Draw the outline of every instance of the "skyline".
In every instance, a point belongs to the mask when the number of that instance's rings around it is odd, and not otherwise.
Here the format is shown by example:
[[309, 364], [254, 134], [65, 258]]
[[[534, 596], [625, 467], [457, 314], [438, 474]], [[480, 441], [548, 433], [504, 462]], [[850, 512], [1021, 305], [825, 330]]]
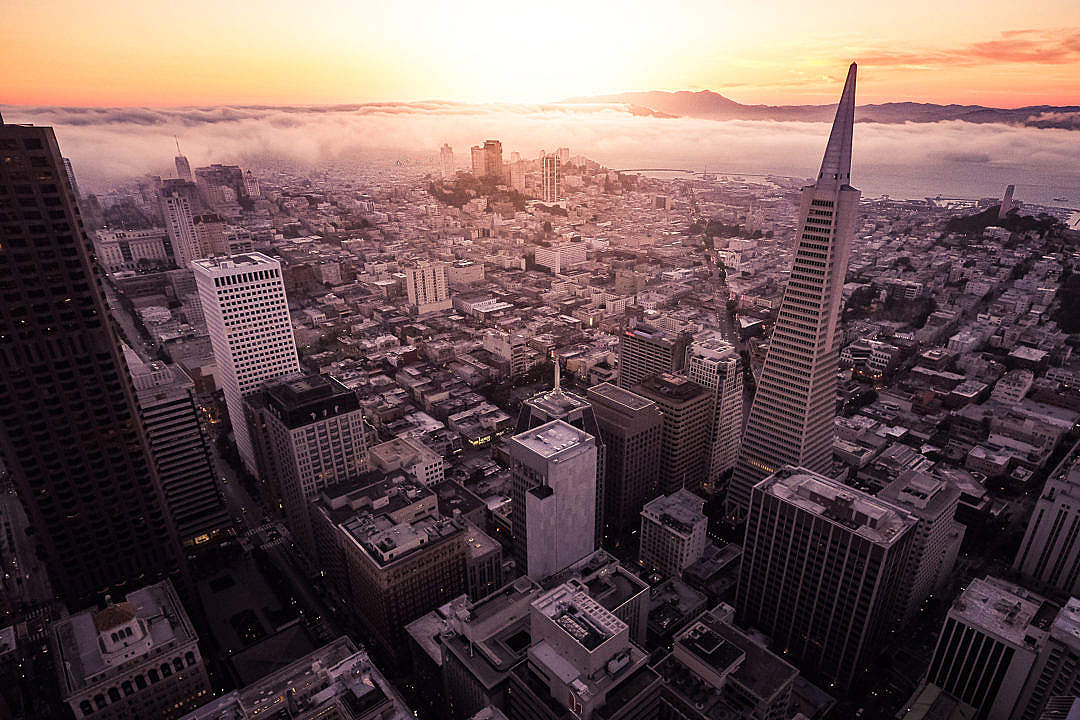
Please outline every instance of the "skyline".
[[[294, 7], [258, 8], [248, 2], [219, 7], [202, 0], [177, 8], [147, 8], [122, 0], [84, 6], [67, 1], [13, 4], [0, 31], [0, 60], [9, 71], [0, 83], [0, 96], [13, 105], [179, 107], [195, 105], [318, 104], [432, 100], [463, 102], [554, 102], [574, 96], [650, 90], [711, 90], [748, 104], [827, 104], [839, 69], [853, 59], [861, 65], [864, 103], [912, 101], [1016, 107], [1037, 104], [1073, 104], [1080, 95], [1080, 8], [1073, 3], [1045, 0], [1028, 7], [1020, 20], [1012, 4], [965, 1], [941, 8], [924, 0], [901, 7], [863, 7], [853, 2], [830, 2], [808, 15], [791, 0], [773, 0], [747, 7], [693, 1], [677, 8], [655, 8], [646, 3], [593, 3], [583, 8], [560, 1], [541, 10], [482, 2], [446, 7], [419, 0], [384, 8], [327, 0]], [[47, 34], [32, 32], [57, 16], [66, 20]]]

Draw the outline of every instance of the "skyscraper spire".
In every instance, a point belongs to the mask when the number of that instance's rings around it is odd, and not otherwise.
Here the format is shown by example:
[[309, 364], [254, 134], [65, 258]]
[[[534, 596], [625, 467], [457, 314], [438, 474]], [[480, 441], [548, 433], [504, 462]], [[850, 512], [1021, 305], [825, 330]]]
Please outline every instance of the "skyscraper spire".
[[841, 185], [849, 183], [852, 151], [852, 140], [854, 120], [857, 65], [853, 62], [849, 68], [844, 88], [836, 113], [817, 181], [834, 182]]
[[752, 487], [784, 465], [801, 466], [817, 472], [829, 473], [832, 455], [839, 346], [837, 340], [842, 295], [860, 192], [849, 185], [854, 117], [856, 65], [851, 64], [816, 183], [802, 189], [799, 229], [795, 239], [795, 257], [745, 430], [739, 456], [725, 500], [725, 511], [736, 520], [747, 515]]

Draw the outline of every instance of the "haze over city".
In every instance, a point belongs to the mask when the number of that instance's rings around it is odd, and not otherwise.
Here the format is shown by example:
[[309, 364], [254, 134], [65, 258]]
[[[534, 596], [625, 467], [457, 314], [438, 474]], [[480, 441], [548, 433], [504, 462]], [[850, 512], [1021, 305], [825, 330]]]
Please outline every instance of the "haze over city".
[[1080, 720], [1080, 356], [1080, 69], [1080, 7], [1074, 2], [826, 3], [483, 2], [93, 3], [12, 1], [0, 20], [0, 674], [1, 720]]

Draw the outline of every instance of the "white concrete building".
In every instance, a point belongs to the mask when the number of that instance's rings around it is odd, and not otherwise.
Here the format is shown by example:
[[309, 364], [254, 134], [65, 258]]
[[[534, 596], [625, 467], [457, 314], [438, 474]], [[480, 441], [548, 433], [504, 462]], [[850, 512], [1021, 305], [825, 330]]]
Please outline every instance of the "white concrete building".
[[586, 244], [582, 242], [575, 243], [569, 242], [547, 247], [537, 247], [535, 253], [535, 261], [536, 265], [546, 268], [557, 275], [586, 261]]
[[509, 442], [510, 447], [513, 493], [524, 495], [525, 528], [522, 538], [525, 542], [525, 570], [529, 577], [540, 580], [577, 561], [595, 549], [597, 462], [597, 447], [593, 436], [561, 420], [554, 420], [514, 436]]
[[411, 266], [401, 269], [406, 277], [406, 288], [409, 303], [418, 315], [448, 310], [453, 306], [449, 290], [446, 264], [439, 262], [420, 261]]
[[264, 381], [301, 371], [279, 262], [260, 253], [196, 260], [192, 265], [217, 368], [216, 378], [224, 393], [239, 453], [248, 471], [254, 474], [258, 472], [250, 433], [244, 414], [244, 397], [258, 389]]
[[193, 209], [188, 198], [175, 193], [162, 199], [163, 212], [167, 233], [170, 241], [177, 266], [186, 270], [194, 260], [204, 257], [208, 254], [201, 246], [196, 232]]
[[93, 233], [93, 244], [100, 265], [107, 274], [125, 270], [136, 270], [144, 263], [171, 265], [175, 261], [166, 248], [166, 231], [159, 228], [138, 230], [101, 230]]

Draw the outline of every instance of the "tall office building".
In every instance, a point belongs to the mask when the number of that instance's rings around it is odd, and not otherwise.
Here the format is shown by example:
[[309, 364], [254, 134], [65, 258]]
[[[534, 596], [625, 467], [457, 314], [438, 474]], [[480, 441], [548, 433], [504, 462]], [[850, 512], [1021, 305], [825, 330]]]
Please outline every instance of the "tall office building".
[[1080, 597], [1080, 542], [1076, 541], [1080, 533], [1080, 463], [1075, 456], [1070, 456], [1058, 466], [1047, 480], [1039, 497], [1013, 565], [1022, 575], [1041, 585], [1050, 587]]
[[483, 147], [483, 172], [485, 177], [496, 179], [500, 182], [503, 182], [504, 174], [504, 168], [501, 142], [497, 140], [485, 140]]
[[740, 624], [756, 627], [770, 637], [774, 648], [787, 654], [805, 671], [812, 670], [820, 679], [846, 686], [875, 658], [889, 629], [895, 627], [897, 599], [911, 543], [916, 519], [896, 507], [806, 469], [783, 467], [753, 488], [735, 604]]
[[152, 578], [177, 568], [179, 548], [138, 419], [135, 402], [90, 255], [89, 246], [52, 128], [0, 123], [0, 289], [4, 299], [0, 312], [0, 450], [35, 533], [34, 539], [49, 571], [53, 589], [75, 606], [138, 578]]
[[878, 493], [877, 497], [907, 511], [918, 520], [905, 572], [905, 579], [900, 588], [900, 618], [906, 622], [914, 617], [927, 599], [950, 580], [966, 527], [954, 519], [961, 492], [953, 481], [914, 471], [902, 475]]
[[566, 567], [595, 550], [597, 449], [594, 437], [559, 419], [513, 436], [509, 441], [512, 478], [512, 498], [521, 498], [513, 507], [523, 507], [524, 530], [514, 540], [514, 549], [521, 568], [532, 578], [540, 580]]
[[210, 254], [201, 246], [194, 221], [193, 205], [188, 197], [179, 193], [173, 193], [162, 198], [162, 210], [168, 236], [177, 266], [183, 269], [189, 269], [192, 262]]
[[836, 401], [840, 307], [860, 192], [849, 185], [855, 101], [856, 65], [851, 64], [816, 183], [802, 189], [799, 230], [793, 264], [744, 433], [739, 456], [725, 502], [725, 513], [736, 519], [746, 516], [752, 487], [783, 465], [801, 466], [817, 472], [828, 472], [832, 454]]
[[645, 325], [625, 329], [620, 338], [618, 376], [618, 385], [625, 389], [630, 389], [650, 376], [660, 373], [676, 373], [685, 367], [686, 351], [692, 339], [688, 333], [675, 333]]
[[472, 146], [470, 150], [471, 171], [474, 177], [478, 179], [484, 176], [485, 169], [484, 160], [484, 151], [482, 146]]
[[210, 441], [199, 417], [199, 408], [193, 381], [176, 366], [156, 361], [144, 362], [133, 349], [125, 348], [124, 355], [135, 388], [137, 403], [150, 446], [151, 457], [157, 470], [165, 497], [166, 507], [172, 517], [182, 544], [186, 547], [194, 547], [210, 541], [231, 526], [217, 482]]
[[[556, 358], [555, 365], [555, 382], [552, 390], [539, 393], [524, 401], [519, 413], [515, 434], [520, 434], [555, 420], [561, 420], [589, 434], [594, 440], [597, 452], [596, 515], [595, 525], [596, 537], [596, 547], [600, 547], [603, 531], [606, 454], [605, 444], [590, 402], [576, 394], [561, 389], [561, 367]], [[524, 493], [512, 496], [519, 504], [511, 506], [521, 511], [511, 513], [512, 535], [519, 538], [524, 532], [524, 507], [525, 497]]]
[[448, 144], [444, 144], [440, 151], [440, 164], [441, 176], [445, 179], [450, 179], [454, 177], [455, 173], [455, 168], [453, 150]]
[[311, 501], [323, 488], [354, 478], [368, 469], [368, 458], [362, 412], [356, 394], [331, 377], [316, 374], [291, 376], [265, 383], [262, 391], [247, 397], [248, 406], [262, 415], [249, 425], [266, 436], [254, 441], [260, 453], [273, 452], [273, 459], [256, 458], [261, 470], [270, 467], [274, 469], [287, 524], [298, 544], [311, 559], [316, 558], [309, 511]]
[[708, 463], [707, 489], [711, 492], [717, 491], [726, 473], [733, 468], [737, 459], [742, 432], [743, 410], [743, 372], [741, 360], [733, 345], [715, 335], [696, 339], [688, 350], [687, 369], [688, 377], [711, 392], [713, 401], [712, 426], [710, 436], [710, 455]]
[[183, 154], [178, 154], [174, 159], [177, 176], [180, 179], [189, 182], [194, 182], [194, 180], [190, 164], [187, 158]]
[[973, 580], [956, 600], [949, 611], [931, 659], [926, 680], [976, 709], [974, 720], [1006, 720], [1020, 716], [1022, 709], [1020, 701], [1036, 660], [1046, 645], [1052, 623], [1059, 608], [1043, 598], [1020, 587], [992, 577]]
[[542, 198], [545, 203], [556, 203], [559, 199], [559, 176], [560, 164], [558, 154], [545, 155], [542, 159]]
[[712, 401], [710, 393], [704, 388], [680, 375], [663, 373], [647, 378], [633, 388], [633, 392], [655, 403], [662, 415], [659, 485], [659, 492], [669, 495], [683, 488], [700, 493], [705, 486], [712, 415]]
[[72, 164], [69, 158], [62, 158], [63, 166], [71, 188], [74, 199], [77, 201], [82, 197], [76, 180]]
[[660, 454], [663, 418], [655, 402], [609, 383], [602, 383], [588, 389], [587, 394], [604, 447], [603, 511], [604, 537], [610, 542], [617, 542], [618, 538], [637, 527], [637, 519], [644, 504], [659, 494]]
[[440, 262], [418, 261], [409, 266], [403, 267], [403, 271], [406, 276], [406, 288], [409, 303], [418, 315], [448, 310], [453, 306], [447, 280], [447, 269], [445, 264]]
[[1021, 720], [1041, 720], [1055, 697], [1066, 696], [1080, 698], [1080, 599], [1072, 597], [1051, 622], [1049, 634], [1037, 657], [1017, 706], [1019, 713], [1014, 716]]
[[217, 379], [223, 390], [239, 454], [248, 472], [258, 475], [255, 453], [244, 411], [244, 397], [256, 390], [267, 380], [298, 372], [300, 369], [280, 265], [278, 261], [259, 252], [199, 260], [192, 265], [216, 364]]

